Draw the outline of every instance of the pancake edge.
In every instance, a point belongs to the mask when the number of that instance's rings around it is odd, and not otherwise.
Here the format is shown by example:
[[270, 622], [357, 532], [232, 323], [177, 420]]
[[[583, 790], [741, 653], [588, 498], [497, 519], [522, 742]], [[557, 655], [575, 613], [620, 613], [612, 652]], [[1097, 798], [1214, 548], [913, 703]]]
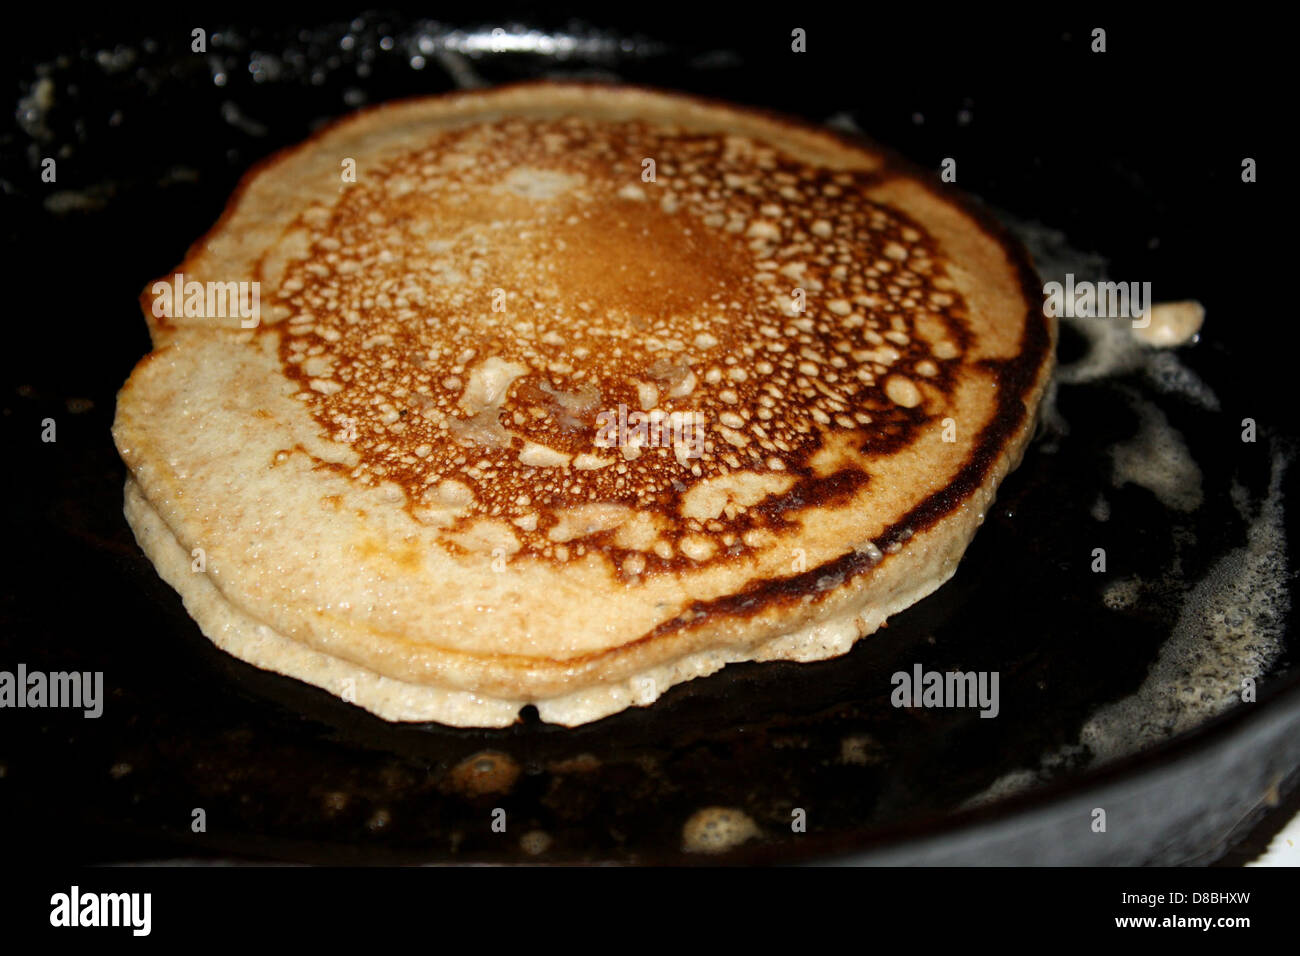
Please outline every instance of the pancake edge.
[[[589, 722], [632, 706], [650, 704], [673, 685], [715, 672], [730, 662], [776, 660], [810, 661], [839, 656], [893, 615], [919, 601], [945, 583], [956, 570], [1003, 478], [1020, 463], [1052, 371], [1057, 326], [1036, 303], [1041, 297], [1041, 285], [1025, 252], [1007, 231], [971, 200], [868, 139], [764, 110], [698, 97], [633, 86], [543, 81], [395, 101], [350, 114], [253, 166], [241, 179], [217, 223], [189, 249], [179, 271], [222, 229], [250, 182], [282, 157], [309, 148], [332, 129], [386, 109], [422, 101], [485, 97], [521, 89], [582, 89], [595, 92], [665, 97], [765, 119], [780, 126], [837, 140], [845, 146], [874, 154], [891, 174], [907, 177], [966, 214], [1006, 255], [1009, 270], [1018, 276], [1028, 308], [1011, 380], [999, 384], [1000, 407], [958, 478], [899, 519], [877, 543], [882, 549], [897, 544], [900, 549], [877, 560], [854, 552], [798, 575], [757, 582], [745, 591], [698, 608], [696, 616], [751, 617], [769, 611], [779, 614], [800, 603], [828, 601], [835, 606], [812, 623], [758, 642], [694, 649], [686, 638], [684, 653], [662, 665], [556, 696], [533, 700], [498, 697], [394, 679], [285, 637], [231, 604], [205, 576], [189, 571], [189, 557], [130, 475], [127, 480], [125, 513], [137, 540], [162, 577], [178, 592], [205, 635], [221, 649], [256, 666], [312, 683], [389, 721], [435, 721], [455, 726], [508, 726], [523, 706], [533, 703], [544, 721], [571, 726]], [[685, 638], [693, 628], [675, 620], [632, 643], [659, 642], [666, 636]], [[165, 346], [149, 310], [145, 311], [156, 346], [141, 365]], [[613, 658], [630, 649], [627, 644], [596, 656]], [[829, 576], [840, 582], [828, 590], [820, 585]], [[947, 536], [947, 546], [935, 548], [934, 541]]]

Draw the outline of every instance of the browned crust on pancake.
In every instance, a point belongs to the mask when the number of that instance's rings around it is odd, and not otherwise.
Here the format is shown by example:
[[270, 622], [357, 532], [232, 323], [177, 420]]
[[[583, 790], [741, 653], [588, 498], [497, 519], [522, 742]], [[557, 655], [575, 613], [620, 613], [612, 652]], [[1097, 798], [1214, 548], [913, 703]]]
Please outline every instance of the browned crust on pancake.
[[[1020, 346], [1013, 359], [985, 364], [997, 377], [998, 410], [982, 431], [954, 481], [916, 505], [874, 541], [884, 553], [879, 559], [854, 551], [799, 574], [753, 581], [740, 592], [713, 601], [697, 602], [686, 612], [622, 646], [563, 658], [485, 652], [470, 654], [450, 648], [440, 648], [438, 653], [472, 658], [486, 677], [496, 670], [536, 673], [554, 666], [573, 677], [609, 661], [640, 658], [649, 643], [674, 645], [681, 653], [694, 644], [691, 635], [704, 620], [715, 625], [722, 619], [738, 623], [777, 611], [796, 609], [793, 621], [812, 620], [829, 591], [822, 585], [829, 579], [842, 582], [879, 569], [893, 559], [890, 549], [953, 515], [1001, 476], [992, 473], [999, 462], [1019, 458], [1031, 430], [1030, 409], [1036, 406], [1050, 375], [1056, 328], [1041, 308], [1041, 286], [1027, 255], [1017, 242], [979, 205], [869, 140], [766, 111], [684, 94], [672, 94], [688, 102], [761, 117], [793, 131], [804, 130], [835, 139], [853, 149], [866, 151], [883, 160], [882, 177], [900, 176], [920, 184], [936, 198], [965, 212], [999, 245], [1017, 274], [1026, 308]], [[308, 138], [259, 162], [242, 177], [217, 223], [189, 249], [180, 266], [161, 278], [162, 282], [176, 272], [186, 273], [211, 239], [224, 228], [253, 180], [291, 155], [309, 147], [340, 125], [432, 98], [418, 97], [372, 107], [331, 123]], [[517, 88], [567, 88], [579, 85], [546, 81], [448, 95], [470, 100]], [[156, 339], [170, 324], [151, 315], [150, 283], [141, 295], [140, 303]], [[615, 90], [664, 96], [664, 91], [620, 86]], [[143, 360], [134, 375], [162, 351], [156, 350]], [[813, 496], [806, 504], [817, 505], [823, 500]], [[829, 499], [832, 489], [818, 491]]]

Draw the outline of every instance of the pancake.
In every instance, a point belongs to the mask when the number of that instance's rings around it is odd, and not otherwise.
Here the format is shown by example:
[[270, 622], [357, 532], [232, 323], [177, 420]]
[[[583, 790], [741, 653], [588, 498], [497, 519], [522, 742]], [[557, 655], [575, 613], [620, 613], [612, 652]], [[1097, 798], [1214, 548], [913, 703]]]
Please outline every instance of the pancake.
[[[669, 687], [738, 662], [836, 657], [951, 577], [1004, 476], [1019, 462], [1051, 371], [1055, 330], [1026, 254], [961, 198], [872, 145], [794, 120], [690, 97], [634, 88], [538, 83], [385, 104], [350, 116], [259, 165], [243, 180], [215, 228], [140, 298], [154, 346], [120, 391], [113, 434], [128, 471], [125, 512], [139, 543], [211, 641], [252, 664], [317, 685], [388, 720], [505, 727], [530, 703], [545, 721], [573, 726], [658, 699]], [[237, 290], [258, 289], [257, 326], [234, 308]]]

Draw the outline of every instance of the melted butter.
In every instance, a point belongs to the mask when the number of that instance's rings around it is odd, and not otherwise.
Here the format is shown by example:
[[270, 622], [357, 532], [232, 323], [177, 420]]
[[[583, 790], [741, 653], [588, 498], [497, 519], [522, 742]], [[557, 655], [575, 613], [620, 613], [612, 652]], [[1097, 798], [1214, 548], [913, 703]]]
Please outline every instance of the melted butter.
[[[1113, 613], [1126, 613], [1148, 601], [1174, 598], [1179, 613], [1143, 683], [1133, 694], [1097, 709], [1081, 726], [1079, 740], [1044, 753], [1037, 766], [1010, 771], [966, 804], [981, 805], [1030, 788], [1081, 765], [1108, 763], [1189, 730], [1241, 702], [1246, 683], [1261, 681], [1281, 654], [1292, 596], [1281, 479], [1293, 462], [1294, 451], [1278, 443], [1268, 451], [1271, 467], [1268, 489], [1255, 501], [1239, 483], [1232, 486], [1232, 501], [1245, 526], [1245, 545], [1225, 552], [1200, 579], [1190, 580], [1182, 559], [1199, 545], [1188, 526], [1175, 525], [1175, 557], [1163, 573], [1148, 580], [1137, 576], [1118, 577], [1100, 590], [1099, 599]], [[1084, 355], [1058, 367], [1057, 384], [1061, 390], [1085, 385], [1119, 387], [1139, 417], [1138, 433], [1112, 445], [1110, 483], [1115, 488], [1131, 483], [1147, 488], [1170, 511], [1183, 516], [1203, 505], [1202, 471], [1184, 438], [1147, 394], [1116, 380], [1138, 378], [1160, 395], [1174, 396], [1211, 413], [1220, 412], [1218, 395], [1166, 347], [1194, 342], [1205, 316], [1197, 302], [1153, 307], [1152, 333], [1142, 335], [1130, 323], [1083, 318], [1062, 318], [1086, 340]], [[1044, 280], [1060, 279], [1067, 273], [1094, 280], [1105, 274], [1105, 259], [1070, 248], [1062, 233], [1036, 224], [1012, 221], [1012, 226], [1033, 255]], [[1070, 425], [1053, 405], [1045, 402], [1044, 415], [1052, 442], [1070, 441]], [[1090, 502], [1078, 501], [1100, 525], [1112, 518], [1112, 505], [1104, 493]]]

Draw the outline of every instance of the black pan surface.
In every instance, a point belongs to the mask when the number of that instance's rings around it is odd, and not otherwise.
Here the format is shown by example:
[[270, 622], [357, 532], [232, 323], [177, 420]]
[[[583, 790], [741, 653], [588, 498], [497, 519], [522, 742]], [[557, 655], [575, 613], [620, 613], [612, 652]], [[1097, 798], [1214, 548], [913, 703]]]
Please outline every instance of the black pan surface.
[[[0, 615], [0, 668], [103, 671], [107, 698], [102, 718], [51, 710], [0, 710], [0, 814], [8, 847], [86, 861], [271, 859], [314, 862], [823, 860], [856, 862], [1175, 863], [1215, 861], [1292, 788], [1300, 757], [1300, 700], [1289, 601], [1295, 428], [1274, 291], [1260, 281], [1277, 186], [1241, 182], [1241, 159], [1271, 155], [1265, 105], [1213, 97], [1240, 59], [1183, 70], [1190, 35], [1115, 22], [1107, 54], [1090, 53], [1089, 24], [1058, 19], [1014, 26], [807, 17], [809, 53], [790, 53], [790, 24], [756, 17], [744, 24], [617, 18], [428, 19], [375, 13], [207, 19], [208, 53], [190, 51], [191, 20], [86, 21], [77, 37], [39, 31], [3, 62], [13, 121], [0, 128], [3, 238], [10, 304], [3, 397], [5, 574]], [[1142, 352], [1082, 321], [1063, 329], [1061, 383], [1039, 439], [1006, 484], [953, 581], [837, 661], [739, 666], [672, 689], [659, 703], [571, 730], [526, 719], [502, 732], [388, 724], [309, 686], [254, 669], [212, 648], [135, 545], [120, 511], [124, 471], [109, 436], [116, 390], [149, 344], [135, 296], [214, 221], [239, 175], [255, 161], [351, 108], [400, 96], [542, 76], [637, 82], [735, 100], [867, 132], [928, 169], [955, 155], [959, 182], [1025, 241], [1045, 275], [1152, 281], [1157, 300], [1199, 298], [1209, 316], [1200, 340], [1173, 353]], [[890, 674], [914, 667], [999, 672], [1000, 715], [892, 707]], [[685, 853], [683, 830], [698, 813], [720, 807], [744, 814], [758, 834], [721, 858]], [[1220, 44], [1240, 58], [1257, 39], [1228, 32]], [[57, 158], [58, 182], [40, 182], [44, 157]], [[1256, 681], [1256, 701], [1240, 701], [1243, 678]], [[45, 418], [56, 420], [57, 442], [40, 440]], [[1258, 423], [1255, 442], [1241, 441], [1244, 418]], [[1107, 571], [1093, 571], [1094, 548], [1106, 549]], [[1096, 808], [1107, 810], [1107, 832], [1093, 831]], [[192, 832], [194, 809], [206, 812], [206, 832]]]

